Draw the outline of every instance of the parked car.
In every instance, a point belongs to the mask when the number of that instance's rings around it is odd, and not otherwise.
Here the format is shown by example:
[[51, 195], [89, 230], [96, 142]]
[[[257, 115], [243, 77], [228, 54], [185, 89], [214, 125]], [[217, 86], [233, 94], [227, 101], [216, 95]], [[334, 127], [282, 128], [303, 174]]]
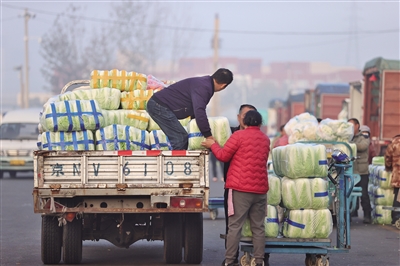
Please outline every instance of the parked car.
[[2, 178], [5, 172], [9, 173], [10, 177], [15, 178], [18, 172], [26, 172], [33, 171], [33, 151], [37, 149], [37, 145], [39, 132], [38, 127], [41, 108], [29, 108], [27, 109], [13, 110], [5, 113], [2, 118], [0, 126], [0, 140], [1, 144], [0, 155], [0, 178]]

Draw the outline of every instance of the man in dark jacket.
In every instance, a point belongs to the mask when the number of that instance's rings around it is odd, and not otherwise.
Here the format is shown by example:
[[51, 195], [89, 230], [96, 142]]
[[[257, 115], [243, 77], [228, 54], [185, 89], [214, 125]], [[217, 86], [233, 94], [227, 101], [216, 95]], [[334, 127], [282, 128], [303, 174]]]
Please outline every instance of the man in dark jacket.
[[202, 134], [205, 138], [213, 138], [206, 112], [206, 107], [215, 92], [225, 89], [233, 81], [233, 74], [229, 69], [220, 68], [211, 76], [196, 77], [185, 79], [173, 84], [166, 88], [154, 94], [149, 100], [147, 104], [147, 111], [151, 117], [159, 126], [169, 139], [173, 150], [186, 150], [188, 147], [188, 134], [178, 120], [183, 119], [188, 117], [195, 118], [198, 126]]
[[354, 136], [351, 142], [356, 143], [357, 151], [357, 160], [354, 161], [353, 166], [353, 174], [360, 174], [361, 178], [359, 185], [362, 188], [361, 205], [363, 209], [364, 215], [363, 223], [369, 224], [372, 222], [371, 217], [371, 210], [372, 210], [368, 193], [369, 174], [368, 163], [368, 152], [370, 143], [370, 139], [366, 136], [364, 136], [360, 130], [360, 124], [357, 118], [352, 118], [347, 121], [352, 123], [354, 127]]

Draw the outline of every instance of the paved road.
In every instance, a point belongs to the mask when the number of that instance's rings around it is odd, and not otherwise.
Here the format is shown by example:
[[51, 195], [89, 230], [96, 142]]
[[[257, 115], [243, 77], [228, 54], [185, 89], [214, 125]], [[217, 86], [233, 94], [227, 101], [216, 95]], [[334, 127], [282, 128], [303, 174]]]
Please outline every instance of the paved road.
[[[29, 174], [11, 180], [7, 175], [0, 182], [0, 265], [42, 265], [40, 254], [40, 230], [41, 220], [40, 215], [33, 213], [32, 198], [31, 194], [32, 188], [32, 178]], [[399, 250], [399, 231], [392, 226], [368, 225], [363, 225], [361, 219], [355, 219], [352, 224], [352, 248], [349, 254], [342, 254], [330, 255], [330, 265], [352, 265], [391, 266], [400, 265]], [[135, 243], [128, 249], [117, 248], [106, 241], [92, 242], [84, 241], [82, 263], [86, 265], [163, 265], [163, 243], [159, 241], [154, 242], [140, 241]], [[211, 220], [208, 213], [204, 213], [204, 253], [202, 265], [213, 266], [219, 266], [224, 256], [224, 242], [218, 237], [224, 230], [223, 210], [220, 210], [220, 216], [215, 220]], [[304, 265], [305, 255], [271, 254], [270, 265], [279, 265], [292, 266]], [[223, 184], [220, 180], [211, 183], [211, 196], [221, 196]], [[332, 238], [336, 237], [334, 231]], [[179, 265], [188, 265], [183, 263]]]

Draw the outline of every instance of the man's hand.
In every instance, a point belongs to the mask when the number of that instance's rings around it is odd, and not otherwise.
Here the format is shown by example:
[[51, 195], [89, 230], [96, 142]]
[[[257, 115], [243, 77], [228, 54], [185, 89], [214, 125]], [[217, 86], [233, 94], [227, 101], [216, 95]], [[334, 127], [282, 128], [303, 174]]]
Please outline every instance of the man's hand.
[[206, 140], [201, 143], [202, 146], [209, 149], [214, 143], [216, 143], [215, 139], [211, 136], [209, 137], [207, 137]]

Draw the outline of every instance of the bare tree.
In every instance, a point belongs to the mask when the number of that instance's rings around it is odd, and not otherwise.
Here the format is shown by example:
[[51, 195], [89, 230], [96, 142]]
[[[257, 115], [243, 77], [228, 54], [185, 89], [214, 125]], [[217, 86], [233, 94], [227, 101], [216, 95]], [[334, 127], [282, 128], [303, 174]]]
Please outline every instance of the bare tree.
[[45, 63], [41, 70], [44, 77], [48, 82], [45, 87], [46, 89], [56, 93], [59, 93], [62, 87], [68, 82], [75, 79], [82, 79], [86, 75], [84, 70], [87, 63], [82, 54], [82, 39], [77, 36], [84, 36], [85, 27], [80, 22], [80, 8], [71, 4], [64, 14], [58, 15], [53, 26], [48, 33], [44, 35], [40, 52], [44, 59]]
[[92, 70], [97, 69], [104, 70], [117, 68], [147, 74], [154, 70], [160, 56], [170, 51], [173, 56], [173, 67], [179, 56], [184, 54], [188, 49], [189, 39], [184, 32], [172, 27], [166, 27], [164, 23], [176, 23], [185, 24], [182, 20], [168, 19], [173, 13], [168, 11], [168, 7], [164, 3], [146, 2], [132, 2], [117, 2], [111, 3], [110, 14], [104, 22], [98, 22], [89, 34], [85, 34], [85, 25], [81, 19], [87, 19], [87, 15], [83, 14], [81, 8], [71, 5], [64, 14], [59, 15], [56, 19], [54, 25], [43, 38], [41, 53], [45, 60], [45, 64], [41, 70], [48, 83], [48, 89], [54, 92], [58, 92], [68, 82], [75, 79], [88, 79]]

